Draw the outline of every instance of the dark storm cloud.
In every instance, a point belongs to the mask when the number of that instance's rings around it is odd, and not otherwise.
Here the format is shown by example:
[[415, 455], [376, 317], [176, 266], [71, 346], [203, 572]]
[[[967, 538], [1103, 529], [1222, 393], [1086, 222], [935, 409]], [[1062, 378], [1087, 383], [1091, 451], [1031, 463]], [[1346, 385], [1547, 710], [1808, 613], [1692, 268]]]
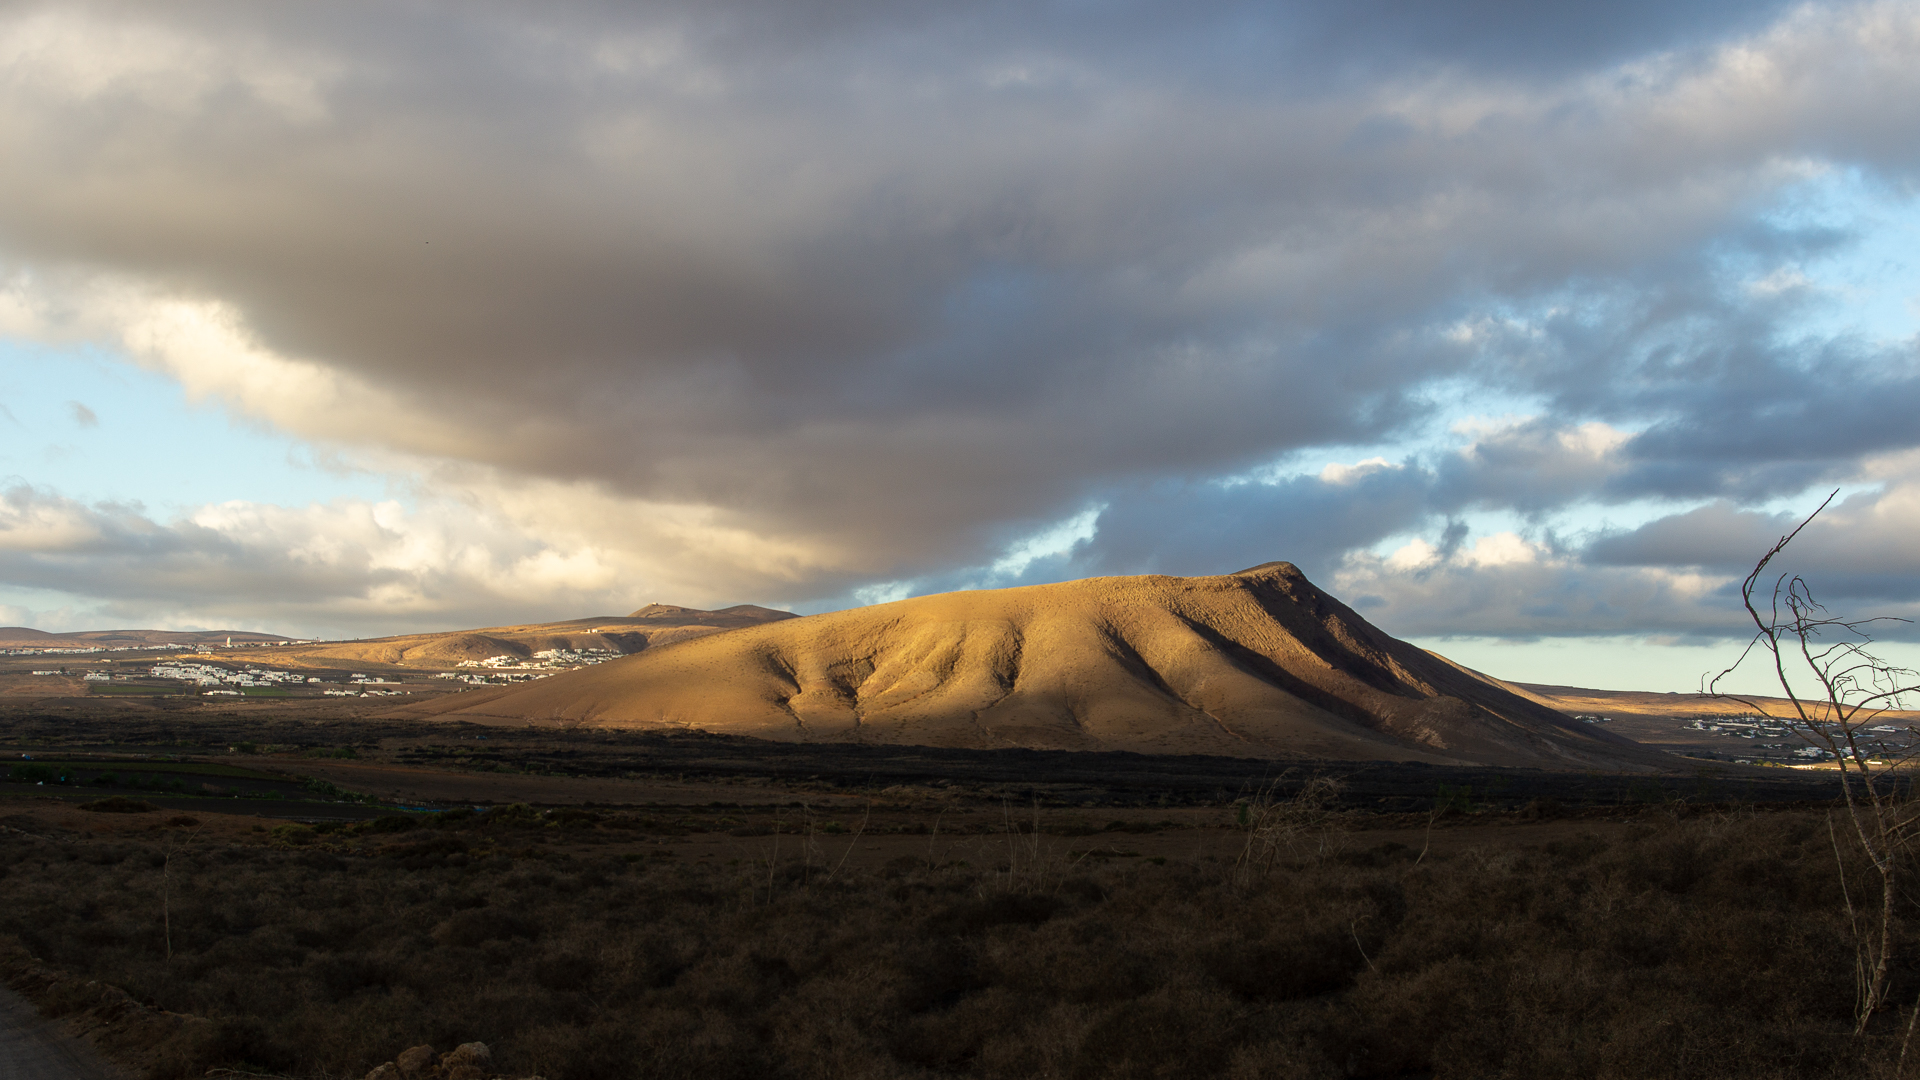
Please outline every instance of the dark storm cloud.
[[1920, 413], [1920, 379], [1910, 374], [1911, 364], [1862, 364], [1857, 357], [1815, 353], [1812, 357], [1790, 365], [1771, 355], [1703, 378], [1673, 396], [1683, 419], [1663, 421], [1634, 439], [1627, 449], [1635, 464], [1610, 484], [1610, 490], [1629, 495], [1652, 494], [1682, 497], [1726, 495], [1746, 499], [1766, 499], [1853, 474], [1862, 456], [1913, 446], [1917, 436], [1911, 419]]
[[1089, 571], [1106, 574], [1151, 572], [1181, 575], [1226, 573], [1275, 560], [1295, 561], [1310, 573], [1325, 573], [1345, 551], [1418, 526], [1431, 512], [1430, 477], [1412, 468], [1368, 468], [1346, 483], [1331, 483], [1317, 477], [1296, 477], [1277, 484], [1205, 485], [1166, 485], [1140, 492], [1119, 493], [1099, 521], [1099, 532], [1076, 563]]
[[[1837, 165], [1913, 180], [1920, 105], [1909, 8], [1699, 4], [1433, 5], [1379, 0], [1360, 4], [688, 4], [412, 5], [15, 5], [4, 13], [0, 253], [43, 280], [98, 272], [171, 296], [228, 304], [267, 350], [358, 380], [420, 421], [355, 428], [349, 410], [287, 405], [275, 421], [307, 434], [721, 513], [747, 530], [832, 552], [799, 594], [986, 563], [1012, 527], [1109, 506], [1083, 563], [1114, 569], [1223, 570], [1280, 556], [1320, 561], [1428, 519], [1479, 507], [1541, 512], [1585, 498], [1781, 493], [1912, 441], [1891, 420], [1915, 396], [1912, 381], [1842, 365], [1820, 369], [1780, 341], [1780, 302], [1729, 291], [1726, 253], [1786, 260], [1845, 242], [1829, 232], [1759, 229], [1754, 213], [1785, 186]], [[1537, 395], [1553, 415], [1478, 444], [1480, 458], [1274, 486], [1221, 483], [1302, 448], [1400, 437], [1436, 411], [1427, 389], [1446, 379]], [[1758, 434], [1779, 422], [1847, 428], [1822, 450]], [[1595, 420], [1645, 433], [1597, 450], [1561, 436]], [[229, 375], [168, 361], [218, 394]]]

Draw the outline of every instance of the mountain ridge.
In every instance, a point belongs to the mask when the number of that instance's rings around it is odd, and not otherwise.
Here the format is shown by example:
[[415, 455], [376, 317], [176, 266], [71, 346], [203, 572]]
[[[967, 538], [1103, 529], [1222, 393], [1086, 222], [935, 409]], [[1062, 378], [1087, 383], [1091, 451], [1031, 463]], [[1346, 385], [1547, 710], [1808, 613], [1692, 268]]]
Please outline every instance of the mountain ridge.
[[594, 616], [541, 623], [520, 623], [474, 629], [384, 636], [377, 638], [314, 642], [274, 649], [274, 663], [295, 666], [325, 666], [331, 664], [376, 664], [415, 668], [446, 668], [465, 661], [479, 661], [504, 654], [524, 659], [546, 649], [596, 651], [627, 655], [698, 636], [796, 618], [793, 613], [746, 604], [713, 611], [652, 603], [626, 616]]
[[741, 628], [666, 645], [586, 670], [502, 691], [473, 691], [403, 710], [398, 715], [508, 723], [695, 729], [800, 741], [861, 741], [959, 746], [1014, 746], [1247, 756], [1627, 768], [1675, 767], [1672, 759], [1569, 718], [1451, 661], [1392, 638], [1313, 584], [1291, 563], [1274, 562], [1211, 578], [1125, 577], [943, 594]]
[[163, 647], [169, 645], [208, 645], [224, 643], [228, 639], [247, 644], [271, 644], [291, 640], [279, 635], [237, 630], [181, 631], [142, 629], [118, 629], [63, 632], [47, 632], [28, 627], [0, 627], [0, 648], [126, 648]]
[[374, 638], [308, 641], [261, 633], [236, 631], [109, 630], [54, 633], [23, 627], [0, 627], [0, 648], [158, 648], [170, 645], [225, 646], [230, 638], [234, 649], [272, 646], [271, 662], [282, 666], [311, 667], [340, 663], [432, 668], [504, 655], [526, 658], [543, 649], [595, 650], [625, 655], [670, 642], [721, 631], [798, 617], [794, 613], [747, 604], [711, 611], [664, 604], [650, 604], [626, 616], [593, 616], [548, 622], [382, 636]]

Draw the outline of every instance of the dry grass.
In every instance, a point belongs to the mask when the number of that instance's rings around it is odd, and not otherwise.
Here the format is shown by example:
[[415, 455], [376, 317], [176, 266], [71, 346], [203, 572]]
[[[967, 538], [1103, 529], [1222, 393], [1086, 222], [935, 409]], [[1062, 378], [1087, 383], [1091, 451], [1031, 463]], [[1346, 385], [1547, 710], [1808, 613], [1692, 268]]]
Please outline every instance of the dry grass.
[[[539, 852], [524, 833], [567, 823], [504, 811], [427, 830], [286, 835], [254, 845], [198, 840], [145, 841], [0, 835], [0, 928], [50, 965], [126, 988], [135, 999], [215, 1021], [154, 1070], [160, 1078], [196, 1076], [217, 1065], [315, 1077], [357, 1076], [409, 1045], [487, 1041], [501, 1070], [565, 1080], [640, 1077], [1295, 1077], [1884, 1077], [1906, 1017], [1887, 1012], [1862, 1041], [1850, 1038], [1852, 968], [1832, 850], [1818, 815], [1653, 815], [1624, 837], [1430, 855], [1331, 833], [1322, 808], [1296, 802], [1250, 810], [1259, 875], [1226, 860], [1095, 866], [1049, 850], [1037, 830], [1007, 829], [1006, 867], [941, 865], [906, 856], [878, 870], [801, 860], [802, 836], [755, 838], [784, 857], [709, 868]], [[1901, 970], [1896, 992], [1910, 1001], [1920, 980]]]

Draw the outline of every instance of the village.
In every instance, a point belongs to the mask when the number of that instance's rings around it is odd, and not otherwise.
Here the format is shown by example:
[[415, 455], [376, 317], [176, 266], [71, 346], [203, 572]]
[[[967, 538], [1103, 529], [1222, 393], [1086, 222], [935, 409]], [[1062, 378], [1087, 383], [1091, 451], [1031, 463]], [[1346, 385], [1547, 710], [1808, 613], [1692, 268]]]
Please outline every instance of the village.
[[611, 649], [595, 648], [582, 650], [555, 648], [536, 652], [526, 659], [510, 654], [500, 654], [480, 660], [461, 661], [455, 666], [466, 670], [437, 674], [436, 678], [455, 679], [471, 685], [496, 685], [535, 680], [579, 667], [595, 665], [618, 657], [619, 653]]
[[[1696, 718], [1688, 725], [1690, 730], [1710, 736], [1751, 741], [1750, 753], [1745, 747], [1741, 752], [1750, 755], [1732, 758], [1736, 764], [1790, 763], [1816, 763], [1832, 759], [1835, 755], [1825, 747], [1812, 744], [1799, 724], [1784, 718], [1757, 714], [1747, 714], [1726, 717]], [[1904, 755], [1908, 744], [1903, 728], [1889, 723], [1857, 727], [1856, 734], [1862, 750], [1879, 762], [1882, 755], [1890, 758]]]
[[[408, 695], [403, 683], [411, 679], [453, 680], [471, 687], [527, 682], [619, 657], [617, 650], [556, 648], [538, 651], [527, 657], [504, 653], [477, 660], [459, 661], [451, 671], [385, 672], [322, 671], [318, 674], [277, 669], [254, 664], [215, 662], [205, 653], [174, 659], [164, 659], [144, 667], [123, 664], [118, 671], [107, 667], [89, 670], [63, 666], [30, 670], [30, 675], [45, 677], [78, 676], [97, 693], [141, 692], [141, 687], [155, 688], [156, 682], [191, 688], [204, 697], [262, 697], [310, 696], [362, 698]], [[7, 655], [55, 655], [94, 654], [124, 650], [96, 647], [64, 649], [7, 649]], [[84, 660], [83, 665], [109, 664], [102, 660]]]

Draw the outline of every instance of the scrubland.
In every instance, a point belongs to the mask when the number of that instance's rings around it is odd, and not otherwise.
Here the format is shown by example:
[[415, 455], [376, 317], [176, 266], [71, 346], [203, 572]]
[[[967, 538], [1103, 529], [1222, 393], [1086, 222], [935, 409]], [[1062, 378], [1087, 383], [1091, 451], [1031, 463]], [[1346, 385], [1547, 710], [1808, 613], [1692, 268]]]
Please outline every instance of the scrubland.
[[[1359, 814], [1325, 811], [1241, 814], [1239, 853], [1110, 859], [1091, 841], [1014, 828], [956, 860], [927, 852], [856, 860], [806, 836], [743, 827], [738, 857], [695, 865], [593, 842], [632, 834], [630, 814], [516, 809], [340, 826], [213, 830], [181, 817], [114, 815], [141, 828], [57, 830], [17, 814], [0, 838], [0, 938], [13, 938], [16, 977], [30, 955], [68, 981], [14, 979], [53, 1014], [95, 1008], [100, 981], [154, 1008], [195, 1016], [137, 1059], [158, 1080], [227, 1068], [302, 1077], [357, 1077], [409, 1045], [487, 1041], [502, 1072], [564, 1080], [625, 1077], [1870, 1077], [1891, 1076], [1920, 976], [1901, 967], [1890, 1009], [1860, 1039], [1851, 1036], [1854, 975], [1842, 879], [1825, 812], [1669, 805], [1565, 824], [1548, 843], [1519, 843], [1463, 814], [1439, 823], [1451, 845], [1381, 842]], [[1913, 957], [1911, 905], [1901, 910], [1901, 957]]]

